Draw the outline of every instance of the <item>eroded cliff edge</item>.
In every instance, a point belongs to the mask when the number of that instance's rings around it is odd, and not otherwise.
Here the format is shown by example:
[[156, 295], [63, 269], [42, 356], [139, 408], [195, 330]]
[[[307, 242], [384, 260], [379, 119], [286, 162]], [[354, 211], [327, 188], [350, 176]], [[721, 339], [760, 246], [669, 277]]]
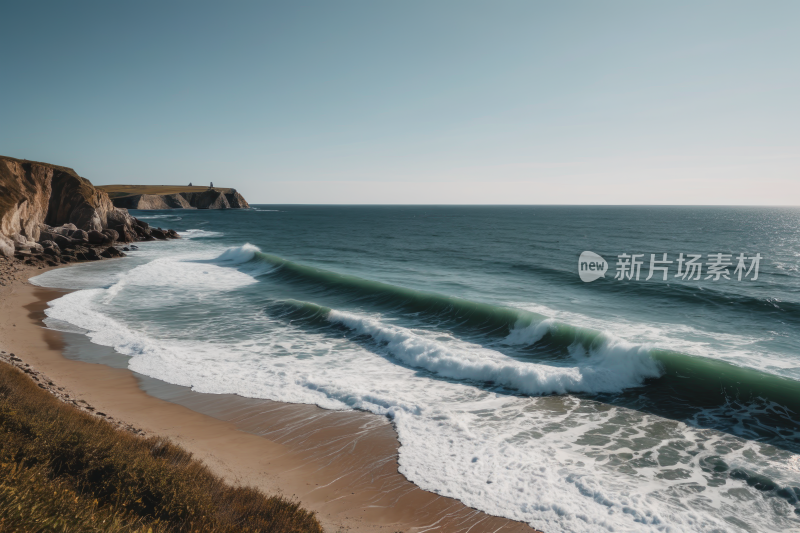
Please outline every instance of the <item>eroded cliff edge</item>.
[[115, 207], [107, 194], [97, 189], [86, 179], [78, 175], [73, 169], [50, 164], [0, 156], [0, 255], [11, 257], [18, 253], [40, 252], [47, 248], [59, 250], [84, 246], [88, 247], [110, 245], [116, 241], [124, 243], [159, 238], [178, 238], [176, 233], [151, 228], [145, 223], [131, 216], [127, 210]]
[[163, 186], [110, 185], [98, 187], [109, 194], [115, 207], [142, 210], [167, 209], [233, 209], [250, 208], [249, 204], [239, 192], [231, 188]]

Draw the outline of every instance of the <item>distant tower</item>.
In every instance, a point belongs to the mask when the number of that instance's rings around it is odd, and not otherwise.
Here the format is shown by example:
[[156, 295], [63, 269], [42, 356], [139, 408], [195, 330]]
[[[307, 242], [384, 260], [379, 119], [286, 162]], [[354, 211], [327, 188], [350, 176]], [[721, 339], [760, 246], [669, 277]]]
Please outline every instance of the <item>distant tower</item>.
[[210, 182], [210, 188], [213, 188], [213, 182]]
[[192, 185], [191, 181], [188, 186], [191, 187]]

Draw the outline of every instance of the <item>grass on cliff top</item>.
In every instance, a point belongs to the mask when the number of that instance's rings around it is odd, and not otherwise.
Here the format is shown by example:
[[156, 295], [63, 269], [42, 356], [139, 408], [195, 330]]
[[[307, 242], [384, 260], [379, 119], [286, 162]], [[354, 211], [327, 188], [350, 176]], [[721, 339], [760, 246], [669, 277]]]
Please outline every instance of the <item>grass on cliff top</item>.
[[[127, 196], [147, 194], [148, 195], [157, 195], [176, 194], [184, 192], [201, 193], [209, 189], [207, 185], [199, 186], [150, 185], [105, 185], [101, 186], [96, 186], [96, 188], [105, 192], [113, 199]], [[227, 188], [213, 187], [218, 191], [225, 193], [230, 193], [233, 189]]]
[[62, 403], [36, 385], [19, 370], [0, 363], [0, 531], [37, 532], [103, 532], [107, 533], [218, 532], [322, 533], [322, 528], [314, 515], [293, 502], [278, 496], [268, 497], [256, 489], [229, 486], [183, 449], [158, 437], [142, 438], [117, 429], [107, 422]]

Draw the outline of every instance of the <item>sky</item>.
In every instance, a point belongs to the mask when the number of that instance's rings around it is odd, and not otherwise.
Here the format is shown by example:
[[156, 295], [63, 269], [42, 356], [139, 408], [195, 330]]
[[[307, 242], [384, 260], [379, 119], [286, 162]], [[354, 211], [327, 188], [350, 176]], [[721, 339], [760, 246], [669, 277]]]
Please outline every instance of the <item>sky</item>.
[[800, 2], [790, 1], [480, 1], [463, 0], [224, 2], [181, 1], [74, 2], [6, 1], [0, 5], [0, 154], [72, 167], [95, 184], [214, 184], [236, 188], [252, 203], [395, 204], [612, 204], [800, 205]]

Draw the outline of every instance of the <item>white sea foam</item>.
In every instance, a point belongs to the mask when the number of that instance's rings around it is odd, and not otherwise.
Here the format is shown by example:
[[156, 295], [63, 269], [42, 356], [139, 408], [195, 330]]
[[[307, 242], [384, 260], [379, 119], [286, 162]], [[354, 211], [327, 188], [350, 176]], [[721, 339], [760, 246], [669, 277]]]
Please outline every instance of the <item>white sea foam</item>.
[[505, 344], [528, 345], [532, 345], [540, 341], [547, 334], [551, 332], [557, 323], [552, 317], [547, 319], [533, 323], [527, 326], [513, 328], [505, 340]]
[[[74, 292], [50, 303], [47, 315], [85, 330], [92, 341], [130, 357], [129, 367], [137, 372], [206, 393], [225, 393], [299, 403], [313, 403], [329, 409], [359, 408], [392, 418], [400, 438], [399, 471], [420, 486], [496, 515], [524, 521], [549, 533], [613, 531], [648, 532], [739, 531], [745, 530], [722, 517], [753, 523], [762, 531], [782, 531], [795, 522], [790, 514], [743, 481], [731, 479], [719, 486], [709, 484], [699, 462], [723, 449], [732, 450], [725, 460], [769, 473], [772, 479], [794, 480], [795, 455], [714, 431], [694, 428], [682, 423], [568, 396], [524, 397], [475, 385], [486, 381], [531, 394], [569, 390], [612, 390], [635, 385], [658, 371], [644, 346], [625, 342], [609, 333], [590, 354], [573, 346], [571, 366], [555, 367], [518, 361], [496, 351], [463, 341], [447, 333], [403, 328], [375, 315], [333, 310], [328, 319], [359, 334], [353, 338], [305, 328], [265, 316], [262, 304], [250, 308], [235, 295], [258, 288], [253, 277], [230, 267], [251, 260], [259, 249], [248, 244], [221, 252], [217, 248], [185, 258], [216, 259], [202, 262], [160, 258], [118, 274], [107, 287]], [[513, 330], [505, 342], [526, 345], [541, 339], [553, 321]], [[93, 265], [71, 270], [74, 277], [89, 276]], [[176, 326], [179, 313], [194, 313], [183, 327]]]
[[223, 235], [223, 233], [214, 231], [208, 231], [200, 229], [189, 229], [185, 231], [179, 232], [179, 234], [182, 238], [193, 239], [202, 238], [219, 237]]
[[253, 259], [256, 253], [261, 251], [257, 246], [247, 243], [241, 246], [228, 248], [215, 259], [219, 261], [229, 262], [231, 264], [238, 264], [245, 263]]
[[558, 323], [578, 324], [584, 327], [602, 331], [609, 335], [634, 344], [640, 344], [702, 357], [719, 359], [741, 366], [748, 367], [800, 380], [800, 370], [795, 360], [770, 353], [761, 348], [761, 343], [772, 340], [771, 336], [773, 332], [766, 331], [759, 337], [742, 334], [734, 334], [701, 330], [690, 324], [681, 324], [637, 322], [616, 317], [612, 320], [599, 318], [579, 313], [554, 309], [543, 305], [526, 302], [506, 302], [507, 306], [529, 311], [549, 318], [543, 321], [526, 328], [514, 328], [506, 341], [512, 344], [533, 344], [539, 340]]
[[[641, 385], [646, 378], [660, 377], [661, 373], [658, 363], [650, 357], [647, 347], [634, 345], [613, 337], [608, 339], [598, 348], [587, 353], [577, 346], [571, 349], [576, 365], [563, 367], [517, 361], [499, 352], [464, 343], [453, 347], [421, 336], [408, 329], [382, 323], [374, 319], [334, 310], [329, 313], [329, 320], [340, 323], [361, 334], [365, 334], [386, 345], [391, 355], [406, 364], [428, 370], [444, 377], [494, 383], [529, 395], [562, 394], [569, 392], [618, 392], [626, 388]], [[531, 335], [539, 335], [538, 325], [531, 330]]]
[[182, 220], [182, 217], [176, 215], [168, 214], [159, 214], [155, 215], [140, 215], [135, 218], [140, 219], [165, 219], [178, 220]]

